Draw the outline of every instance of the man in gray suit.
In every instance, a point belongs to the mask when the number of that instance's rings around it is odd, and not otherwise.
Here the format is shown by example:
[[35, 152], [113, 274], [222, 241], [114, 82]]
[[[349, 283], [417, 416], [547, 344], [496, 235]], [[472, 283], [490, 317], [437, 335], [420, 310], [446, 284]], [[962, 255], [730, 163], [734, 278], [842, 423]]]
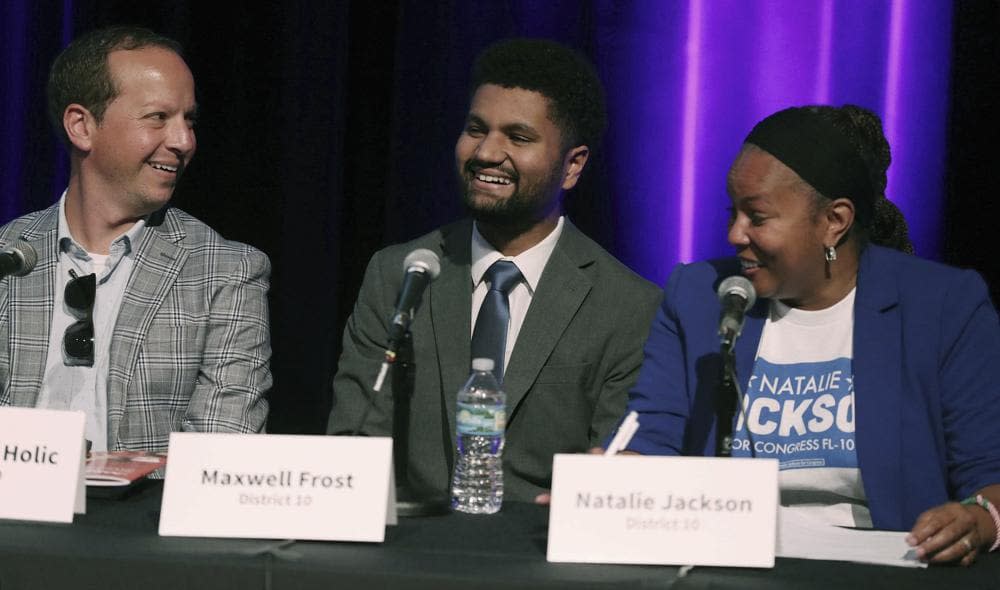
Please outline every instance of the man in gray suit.
[[251, 247], [226, 240], [198, 220], [168, 205], [177, 181], [195, 153], [194, 119], [196, 114], [194, 81], [175, 41], [138, 28], [117, 27], [90, 32], [69, 45], [52, 64], [48, 86], [50, 117], [71, 152], [70, 182], [62, 198], [50, 208], [21, 217], [0, 228], [0, 248], [34, 249], [38, 262], [30, 273], [0, 280], [0, 404], [85, 411], [87, 436], [95, 450], [166, 450], [170, 431], [260, 432], [269, 410], [264, 396], [271, 384], [269, 332], [266, 297], [270, 271], [267, 256]]
[[527, 502], [550, 487], [553, 453], [584, 451], [600, 443], [618, 421], [642, 360], [642, 347], [662, 291], [630, 271], [572, 225], [562, 214], [563, 193], [575, 186], [605, 127], [603, 90], [589, 63], [567, 48], [544, 40], [513, 40], [494, 45], [478, 57], [473, 74], [472, 99], [465, 126], [456, 145], [456, 165], [463, 199], [472, 219], [450, 224], [415, 240], [377, 252], [369, 264], [353, 314], [345, 330], [328, 433], [390, 435], [393, 421], [393, 388], [405, 383], [407, 378], [390, 379], [377, 395], [371, 391], [387, 345], [387, 329], [402, 280], [404, 257], [415, 248], [429, 248], [441, 257], [441, 276], [429, 286], [412, 323], [412, 388], [407, 477], [415, 494], [446, 494], [454, 463], [456, 394], [470, 373], [470, 340], [490, 285], [490, 269], [499, 261], [512, 261], [519, 273], [509, 293], [509, 320], [502, 358], [496, 358], [507, 396], [508, 417], [504, 455], [505, 498]]

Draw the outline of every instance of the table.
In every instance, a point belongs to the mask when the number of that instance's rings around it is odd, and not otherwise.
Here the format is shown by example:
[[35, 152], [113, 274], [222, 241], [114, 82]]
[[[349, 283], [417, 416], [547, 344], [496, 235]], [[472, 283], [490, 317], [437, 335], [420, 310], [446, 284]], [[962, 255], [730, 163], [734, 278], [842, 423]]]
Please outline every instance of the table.
[[928, 588], [995, 589], [1000, 587], [1000, 553], [981, 557], [972, 568], [943, 567], [916, 569], [779, 558], [773, 570], [697, 567], [681, 577], [677, 567], [562, 564], [546, 563], [547, 508], [508, 502], [499, 514], [491, 516], [453, 515], [406, 519], [388, 530], [384, 544], [175, 538], [157, 536], [162, 483], [151, 482], [125, 499], [88, 499], [88, 514], [77, 516], [73, 525], [0, 521], [0, 590], [76, 588], [123, 588], [189, 590], [196, 588], [282, 589], [383, 588], [417, 589], [568, 588], [624, 588], [719, 589], [794, 588], [867, 589]]

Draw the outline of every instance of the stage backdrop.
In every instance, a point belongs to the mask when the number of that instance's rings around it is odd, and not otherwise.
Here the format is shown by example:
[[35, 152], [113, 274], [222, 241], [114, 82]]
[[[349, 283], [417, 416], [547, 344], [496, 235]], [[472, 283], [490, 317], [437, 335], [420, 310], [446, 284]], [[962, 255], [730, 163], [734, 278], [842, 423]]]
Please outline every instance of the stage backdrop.
[[974, 160], [991, 141], [981, 126], [986, 107], [964, 98], [996, 99], [996, 3], [986, 2], [831, 0], [639, 0], [291, 2], [254, 7], [241, 3], [182, 1], [6, 0], [0, 8], [0, 51], [4, 59], [0, 145], [0, 222], [52, 203], [66, 186], [66, 156], [48, 127], [44, 110], [44, 81], [51, 58], [76, 34], [101, 25], [127, 23], [144, 25], [181, 40], [197, 81], [201, 111], [198, 154], [177, 192], [175, 203], [216, 227], [223, 235], [261, 247], [274, 262], [271, 299], [275, 378], [271, 431], [317, 432], [323, 429], [341, 330], [369, 256], [379, 246], [411, 238], [462, 215], [455, 191], [453, 147], [468, 107], [468, 71], [478, 50], [509, 35], [548, 37], [575, 47], [592, 59], [608, 89], [609, 131], [581, 187], [568, 198], [569, 216], [634, 270], [660, 284], [677, 262], [727, 254], [725, 173], [748, 130], [763, 116], [790, 105], [854, 103], [881, 114], [893, 152], [887, 194], [905, 213], [918, 254], [980, 269], [996, 284], [996, 261], [979, 247], [993, 234], [989, 216], [996, 173], [948, 159], [953, 152]]

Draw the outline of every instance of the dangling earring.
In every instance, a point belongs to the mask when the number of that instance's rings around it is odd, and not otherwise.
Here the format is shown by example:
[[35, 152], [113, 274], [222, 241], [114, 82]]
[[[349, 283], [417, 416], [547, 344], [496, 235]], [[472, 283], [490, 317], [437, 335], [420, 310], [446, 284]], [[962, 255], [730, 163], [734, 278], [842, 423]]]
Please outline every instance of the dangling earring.
[[832, 262], [837, 260], [837, 254], [836, 250], [834, 246], [825, 246], [824, 249], [825, 260], [828, 262]]

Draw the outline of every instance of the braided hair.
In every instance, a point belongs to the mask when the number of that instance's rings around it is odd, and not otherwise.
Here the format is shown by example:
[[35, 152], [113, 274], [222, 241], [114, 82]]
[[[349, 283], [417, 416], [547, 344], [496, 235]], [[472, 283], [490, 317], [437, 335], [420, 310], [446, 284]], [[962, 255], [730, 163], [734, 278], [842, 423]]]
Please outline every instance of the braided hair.
[[847, 104], [840, 107], [824, 106], [812, 106], [808, 108], [837, 128], [864, 162], [868, 170], [872, 187], [876, 189], [873, 206], [873, 215], [867, 226], [858, 228], [863, 242], [869, 241], [876, 244], [913, 254], [914, 250], [908, 234], [908, 229], [904, 216], [897, 206], [886, 198], [887, 170], [891, 162], [891, 151], [878, 116], [870, 110], [854, 105]]

